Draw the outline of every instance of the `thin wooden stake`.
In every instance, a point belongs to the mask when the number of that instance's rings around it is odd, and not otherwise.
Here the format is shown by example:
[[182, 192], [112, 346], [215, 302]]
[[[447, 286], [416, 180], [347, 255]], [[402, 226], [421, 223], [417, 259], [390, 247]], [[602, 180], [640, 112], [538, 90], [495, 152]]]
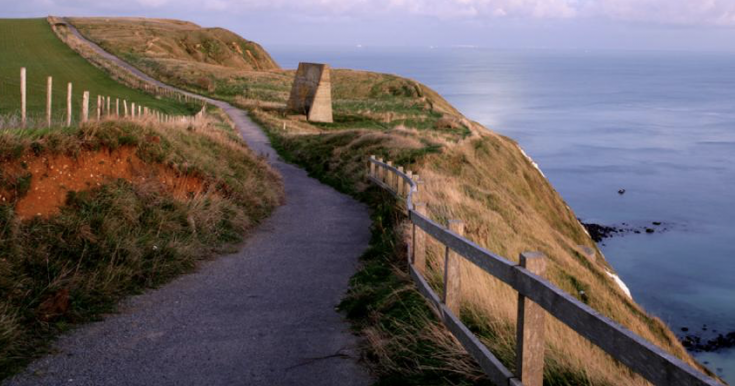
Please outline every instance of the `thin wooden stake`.
[[[375, 163], [371, 162], [369, 162], [369, 176], [375, 178]], [[375, 155], [371, 155], [370, 158], [370, 160], [376, 160]], [[285, 130], [285, 121], [284, 123], [284, 132]]]
[[[519, 293], [518, 302], [517, 333], [517, 349], [516, 354], [517, 376], [525, 386], [543, 386], [543, 381], [545, 338], [545, 311], [540, 306]], [[546, 258], [543, 254], [534, 252], [520, 254], [520, 266], [535, 274], [543, 277], [546, 270]]]
[[[446, 246], [444, 277], [444, 302], [449, 309], [455, 316], [460, 317], [461, 287], [461, 275], [460, 271], [461, 263], [461, 256]], [[464, 223], [459, 220], [449, 220], [449, 230], [460, 236], [464, 236]]]
[[123, 100], [124, 113], [124, 117], [127, 118], [128, 116], [128, 107], [127, 100]]
[[106, 115], [109, 116], [111, 115], [111, 108], [110, 110], [111, 104], [111, 100], [109, 96], [107, 96], [106, 111]]
[[26, 69], [24, 66], [20, 71], [20, 77], [21, 83], [20, 87], [21, 97], [21, 112], [22, 126], [25, 127], [27, 119], [26, 113], [27, 105], [26, 97], [27, 99], [26, 90]]
[[101, 118], [102, 101], [102, 97], [99, 95], [98, 94], [97, 103], [97, 120], [98, 122]]
[[51, 76], [47, 77], [47, 98], [46, 109], [47, 127], [51, 127], [52, 107], [52, 89], [53, 81]]
[[88, 121], [89, 107], [89, 96], [90, 96], [88, 91], [84, 91], [83, 95], [82, 116], [82, 122], [86, 122]]
[[116, 98], [116, 102], [115, 115], [117, 117], [119, 117], [120, 113], [120, 109], [119, 98]]
[[135, 119], [136, 115], [136, 107], [135, 103], [131, 103], [131, 118], [134, 119]]
[[73, 87], [71, 82], [69, 82], [67, 88], [67, 127], [71, 126], [72, 118], [72, 87]]

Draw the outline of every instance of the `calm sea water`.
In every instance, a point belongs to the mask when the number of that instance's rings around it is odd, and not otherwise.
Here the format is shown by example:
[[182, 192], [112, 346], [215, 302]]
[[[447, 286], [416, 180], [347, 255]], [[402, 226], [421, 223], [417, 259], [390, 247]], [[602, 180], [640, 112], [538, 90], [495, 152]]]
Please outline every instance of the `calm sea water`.
[[[299, 61], [326, 62], [337, 68], [352, 68], [392, 73], [415, 79], [437, 90], [468, 117], [517, 140], [533, 158], [580, 218], [589, 222], [650, 226], [653, 221], [662, 221], [669, 232], [625, 236], [604, 241], [603, 252], [632, 291], [633, 297], [652, 313], [662, 318], [679, 334], [684, 326], [709, 338], [713, 332], [735, 332], [735, 54], [650, 52], [508, 51], [452, 48], [422, 49], [272, 47], [273, 56], [284, 68], [295, 68]], [[697, 355], [718, 373], [735, 385], [735, 350]], [[618, 195], [618, 189], [626, 189], [626, 195]]]

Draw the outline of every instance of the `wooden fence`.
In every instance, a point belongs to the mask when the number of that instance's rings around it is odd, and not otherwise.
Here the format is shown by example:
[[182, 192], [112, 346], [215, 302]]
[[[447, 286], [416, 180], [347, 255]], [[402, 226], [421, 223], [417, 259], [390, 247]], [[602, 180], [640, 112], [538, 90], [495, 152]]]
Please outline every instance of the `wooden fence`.
[[[491, 381], [498, 385], [539, 386], [543, 385], [544, 351], [544, 320], [547, 313], [564, 323], [580, 335], [655, 385], [680, 386], [721, 385], [717, 381], [707, 376], [608, 318], [556, 287], [544, 278], [546, 258], [543, 254], [532, 252], [520, 254], [520, 265], [488, 251], [463, 237], [464, 226], [460, 220], [450, 220], [448, 229], [431, 220], [426, 214], [426, 204], [419, 201], [422, 183], [419, 176], [372, 156], [368, 165], [368, 179], [401, 199], [405, 199], [408, 218], [412, 225], [412, 240], [409, 246], [409, 268], [411, 277], [448, 329], [479, 364]], [[517, 374], [510, 372], [460, 320], [460, 259], [464, 259], [515, 289], [518, 293], [517, 343], [516, 354]], [[422, 274], [426, 271], [426, 235], [430, 235], [445, 247], [445, 260], [443, 298], [434, 292]]]
[[[104, 118], [149, 119], [154, 119], [161, 123], [178, 122], [188, 121], [203, 115], [205, 110], [206, 106], [201, 100], [197, 100], [188, 95], [141, 82], [140, 88], [154, 95], [175, 98], [181, 102], [198, 102], [203, 104], [202, 109], [196, 116], [169, 115], [134, 102], [119, 98], [101, 95], [96, 95], [96, 112], [94, 116], [98, 121]], [[20, 90], [21, 107], [20, 114], [22, 127], [26, 127], [28, 122], [27, 100], [28, 94], [26, 68], [20, 68], [20, 83], [16, 83]], [[52, 125], [53, 109], [53, 78], [48, 75], [45, 89], [46, 99], [45, 123], [48, 128]], [[74, 114], [72, 106], [73, 98], [73, 84], [69, 82], [66, 88], [66, 104], [64, 114], [64, 126], [71, 126]], [[81, 112], [79, 112], [80, 122], [86, 122], [90, 120], [90, 92], [85, 90], [82, 94]]]

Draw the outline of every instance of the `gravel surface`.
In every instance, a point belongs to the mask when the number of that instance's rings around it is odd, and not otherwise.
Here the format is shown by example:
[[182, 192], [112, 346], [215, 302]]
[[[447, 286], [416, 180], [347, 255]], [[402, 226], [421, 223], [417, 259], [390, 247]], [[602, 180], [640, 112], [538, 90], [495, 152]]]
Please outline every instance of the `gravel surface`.
[[[54, 346], [55, 353], [34, 362], [22, 373], [7, 381], [7, 385], [366, 385], [373, 380], [358, 360], [357, 338], [349, 332], [349, 325], [335, 309], [348, 287], [349, 277], [357, 270], [358, 258], [368, 247], [370, 220], [365, 206], [307, 176], [304, 171], [279, 160], [262, 131], [242, 111], [223, 102], [208, 100], [224, 109], [232, 118], [252, 149], [269, 157], [270, 163], [283, 175], [287, 202], [251, 234], [239, 252], [203, 264], [196, 273], [183, 276], [163, 287], [129, 299], [121, 304], [119, 313], [107, 316], [104, 321], [86, 325], [62, 336]], [[111, 55], [112, 59], [153, 83], [166, 87]]]

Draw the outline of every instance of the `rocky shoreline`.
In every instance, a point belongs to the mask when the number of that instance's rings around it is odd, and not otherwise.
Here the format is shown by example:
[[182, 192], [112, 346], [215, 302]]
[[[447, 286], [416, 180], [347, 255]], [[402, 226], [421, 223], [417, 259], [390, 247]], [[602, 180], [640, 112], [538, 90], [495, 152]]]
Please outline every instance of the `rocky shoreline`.
[[647, 234], [660, 233], [668, 231], [669, 227], [668, 225], [658, 221], [651, 222], [650, 225], [640, 226], [635, 226], [625, 223], [618, 225], [605, 225], [593, 223], [587, 223], [579, 219], [580, 222], [587, 231], [592, 239], [597, 243], [601, 242], [605, 239], [620, 236], [624, 236], [630, 234]]
[[[679, 337], [680, 341], [687, 350], [691, 352], [713, 352], [733, 348], [735, 347], [735, 331], [727, 333], [719, 333], [714, 338], [706, 339], [701, 336], [693, 334], [689, 334]], [[685, 327], [680, 330], [685, 333], [689, 331], [689, 329]], [[702, 327], [702, 331], [707, 331], [707, 327], [706, 325]], [[715, 329], [712, 333], [718, 333]]]

